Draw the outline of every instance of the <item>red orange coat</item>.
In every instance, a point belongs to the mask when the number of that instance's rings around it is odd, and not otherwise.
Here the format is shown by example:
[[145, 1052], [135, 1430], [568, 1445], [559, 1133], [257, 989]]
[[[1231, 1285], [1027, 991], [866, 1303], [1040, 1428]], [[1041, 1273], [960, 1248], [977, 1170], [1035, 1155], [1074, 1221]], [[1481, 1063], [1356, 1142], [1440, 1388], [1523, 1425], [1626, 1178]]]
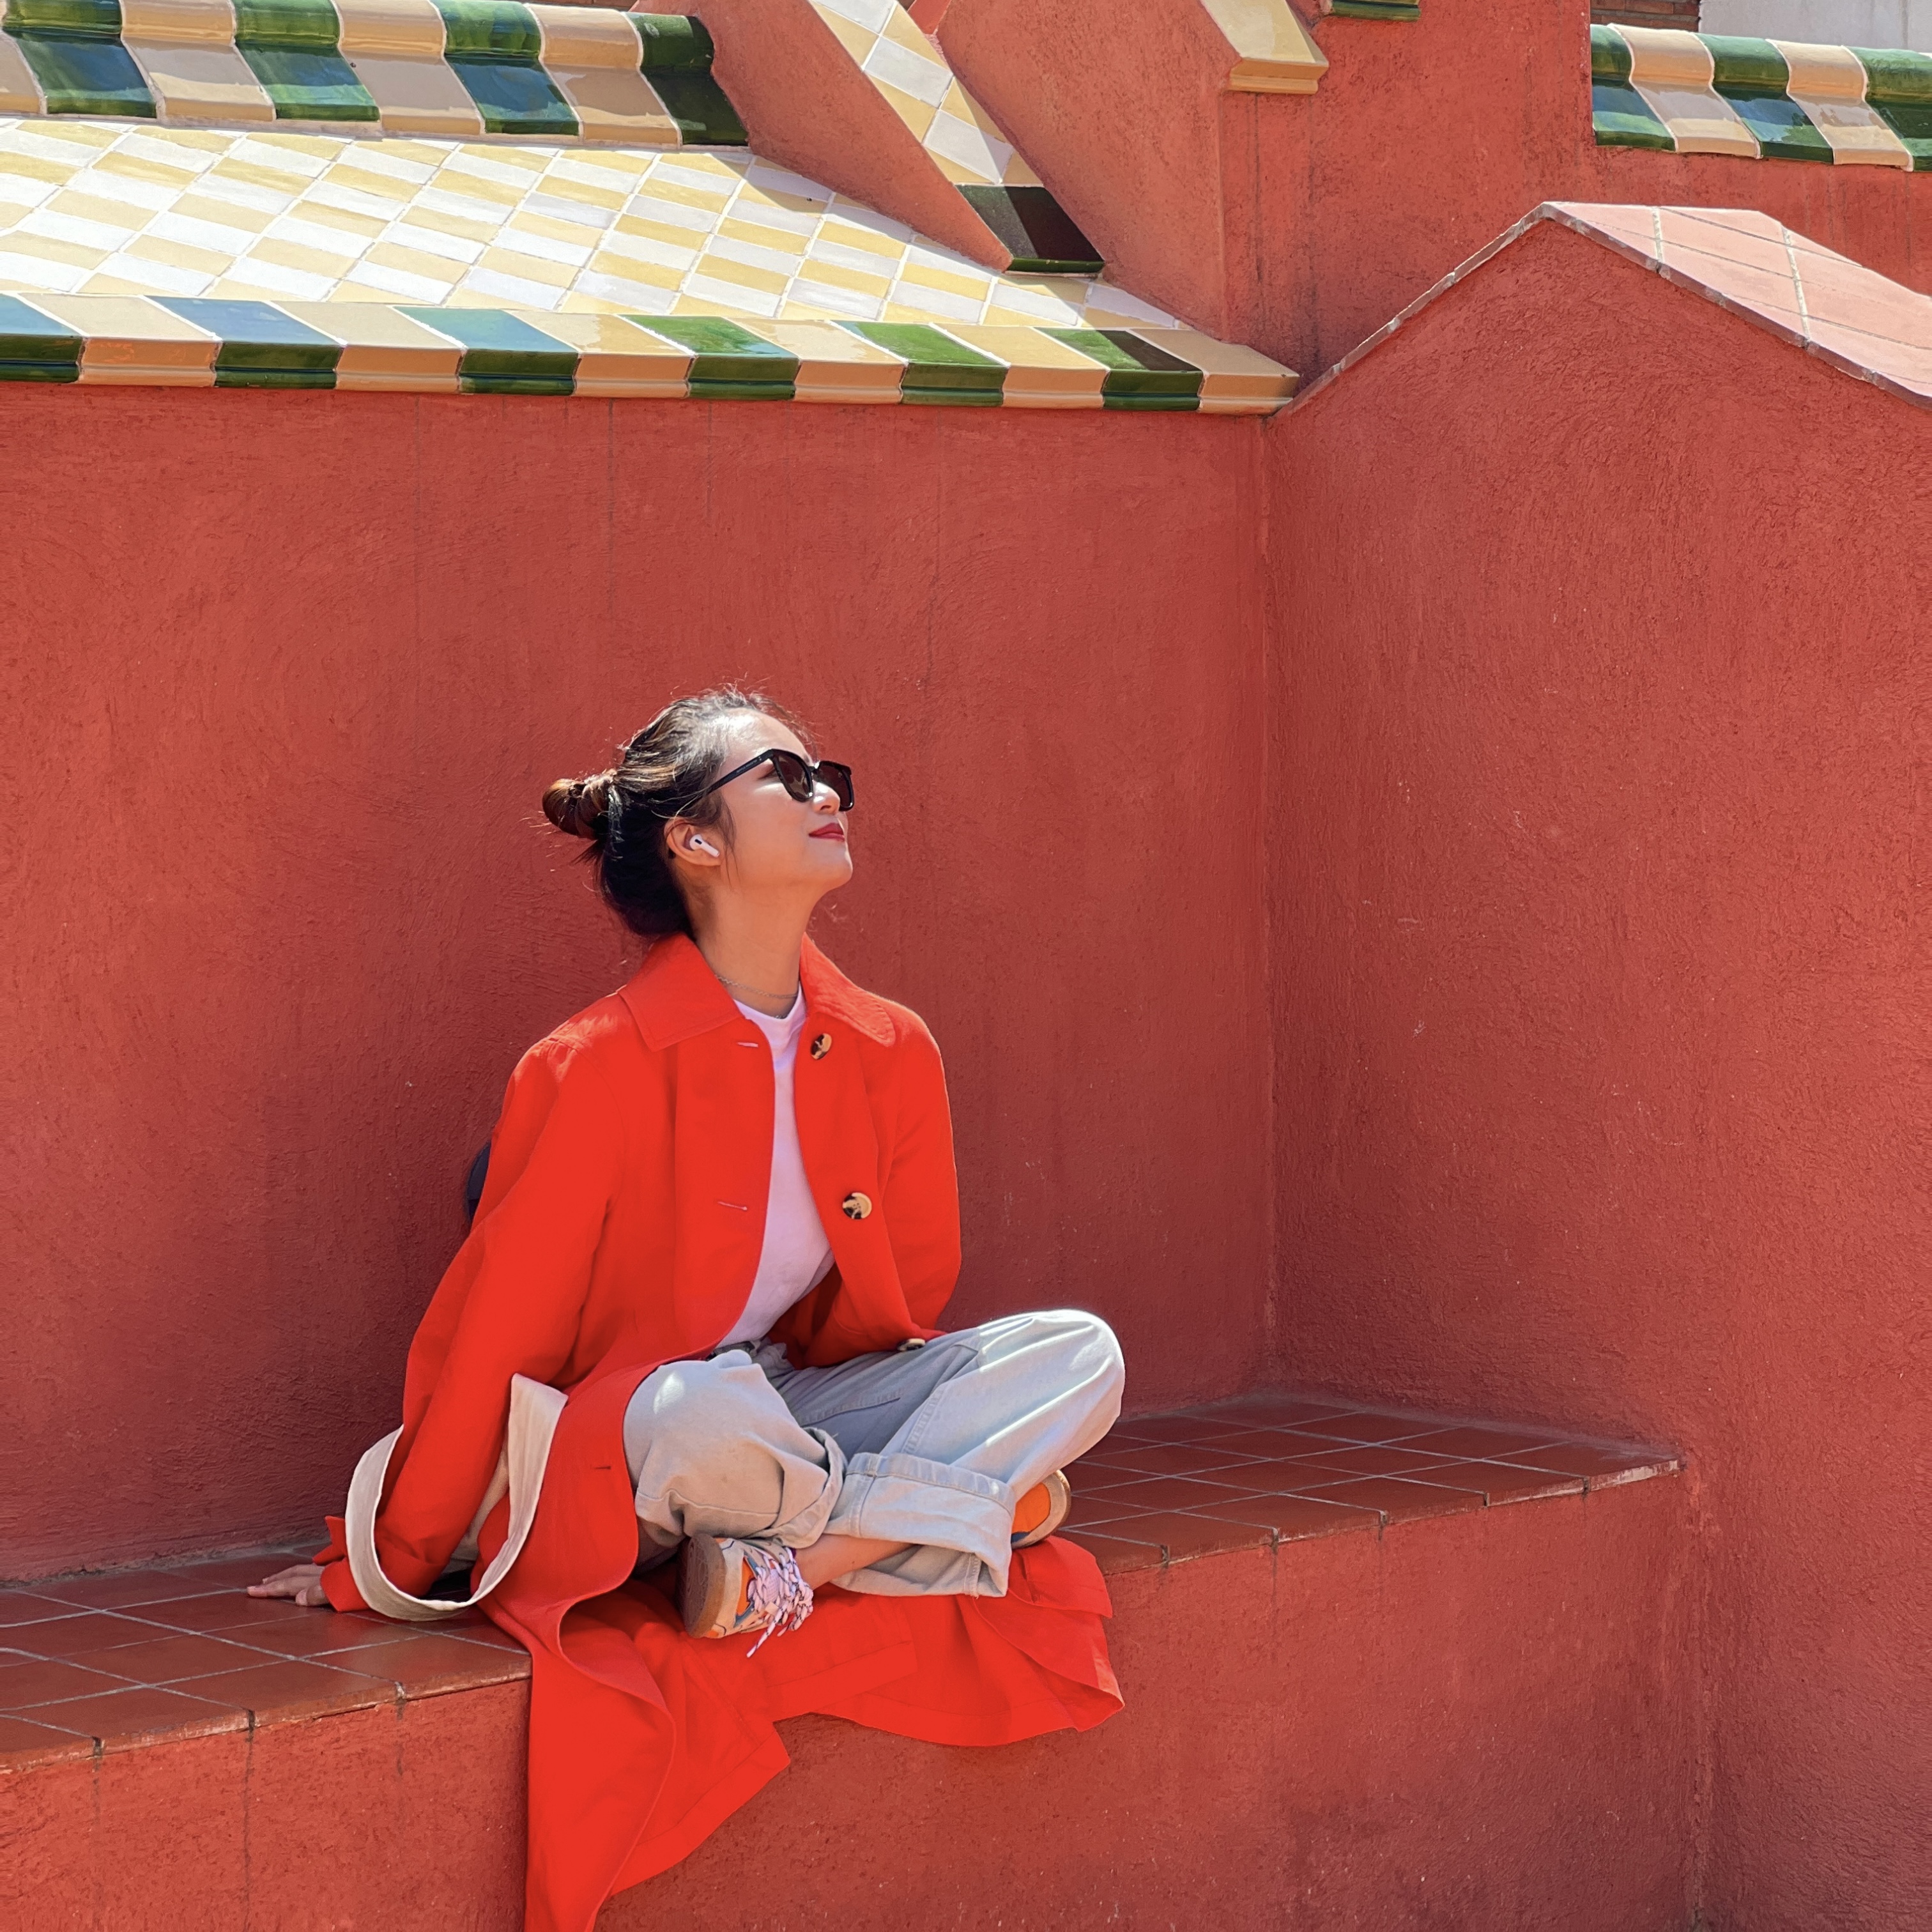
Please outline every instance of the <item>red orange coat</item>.
[[[1106, 1593], [1088, 1553], [1055, 1538], [1016, 1558], [1006, 1598], [886, 1598], [827, 1589], [806, 1626], [748, 1657], [751, 1640], [692, 1642], [657, 1588], [630, 1581], [638, 1539], [620, 1427], [630, 1395], [658, 1365], [715, 1348], [747, 1302], [759, 1256], [770, 1172], [773, 1082], [770, 1054], [687, 938], [658, 942], [633, 980], [532, 1048], [512, 1076], [475, 1224], [424, 1314], [407, 1360], [404, 1423], [376, 1532], [383, 1570], [402, 1589], [418, 1594], [443, 1570], [490, 1481], [505, 1436], [511, 1377], [519, 1373], [568, 1391], [530, 1540], [486, 1607], [532, 1654], [527, 1925], [532, 1932], [586, 1932], [607, 1895], [676, 1863], [788, 1762], [772, 1720], [817, 1710], [934, 1742], [989, 1744], [1100, 1721], [1120, 1706], [1101, 1626]], [[806, 1171], [835, 1254], [832, 1271], [776, 1332], [799, 1364], [830, 1364], [934, 1334], [959, 1268], [959, 1221], [950, 1118], [938, 1049], [916, 1015], [854, 986], [808, 940], [802, 974], [808, 1012], [794, 1103]], [[361, 1606], [334, 1518], [323, 1582], [338, 1609]], [[506, 1505], [484, 1525], [484, 1558], [502, 1544]], [[855, 1191], [876, 1204], [862, 1220], [840, 1211]]]

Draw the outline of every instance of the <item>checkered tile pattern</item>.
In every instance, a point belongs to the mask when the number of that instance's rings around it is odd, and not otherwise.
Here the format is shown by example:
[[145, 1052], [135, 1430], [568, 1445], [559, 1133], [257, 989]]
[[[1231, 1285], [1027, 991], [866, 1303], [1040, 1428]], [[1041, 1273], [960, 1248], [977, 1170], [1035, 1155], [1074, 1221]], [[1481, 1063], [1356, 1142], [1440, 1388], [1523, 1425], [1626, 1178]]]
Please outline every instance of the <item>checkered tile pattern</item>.
[[1736, 37], [1708, 36], [1673, 29], [1598, 25], [1592, 27], [1593, 116], [1598, 145], [1917, 170], [1932, 168], [1932, 56]]
[[843, 320], [1104, 327], [1172, 326], [1172, 317], [1104, 283], [1074, 278], [998, 275], [825, 188], [744, 154], [251, 131], [227, 132], [56, 118], [0, 119], [0, 289], [20, 292], [452, 304], [590, 312], [722, 314], [781, 320]]
[[703, 26], [691, 17], [523, 4], [521, 0], [4, 0], [0, 44], [0, 112], [156, 121], [170, 125], [361, 125], [394, 134], [679, 145], [744, 143], [744, 129], [710, 74], [712, 44]]

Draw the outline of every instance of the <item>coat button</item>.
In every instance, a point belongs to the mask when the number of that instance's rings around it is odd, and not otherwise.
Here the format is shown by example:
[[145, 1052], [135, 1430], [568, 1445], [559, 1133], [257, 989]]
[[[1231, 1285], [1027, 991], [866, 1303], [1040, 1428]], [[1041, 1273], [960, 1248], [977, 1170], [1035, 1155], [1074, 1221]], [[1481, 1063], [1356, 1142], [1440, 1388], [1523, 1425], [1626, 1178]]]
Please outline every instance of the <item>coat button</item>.
[[810, 1043], [810, 1056], [815, 1060], [821, 1059], [826, 1056], [831, 1050], [832, 1043], [831, 1037], [828, 1034], [820, 1034], [814, 1037]]
[[850, 1218], [856, 1221], [862, 1220], [872, 1214], [873, 1204], [869, 1197], [862, 1192], [855, 1191], [848, 1195], [842, 1203], [842, 1211]]

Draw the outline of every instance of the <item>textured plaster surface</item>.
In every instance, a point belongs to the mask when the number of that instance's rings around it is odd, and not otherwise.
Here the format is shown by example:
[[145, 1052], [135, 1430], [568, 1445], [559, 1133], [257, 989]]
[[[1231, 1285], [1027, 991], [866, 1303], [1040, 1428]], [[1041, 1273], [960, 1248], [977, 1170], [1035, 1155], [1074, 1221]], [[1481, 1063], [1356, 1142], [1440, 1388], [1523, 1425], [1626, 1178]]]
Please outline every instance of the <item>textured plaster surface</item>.
[[806, 711], [859, 772], [856, 882], [814, 929], [855, 977], [923, 1012], [947, 1055], [963, 1185], [967, 1265], [951, 1319], [1072, 1303], [1102, 1311], [1123, 1334], [1140, 1411], [1252, 1386], [1262, 1361], [1268, 1182], [1262, 907], [1254, 884], [1262, 794], [1256, 425], [1234, 420], [1036, 414], [988, 428], [968, 412], [230, 392], [62, 392], [6, 386], [0, 514], [44, 539], [15, 550], [0, 596], [8, 661], [2, 853], [15, 902], [0, 1100], [17, 1365], [0, 1574], [266, 1540], [338, 1507], [356, 1454], [394, 1424], [407, 1338], [462, 1232], [461, 1180], [522, 1049], [627, 974], [631, 955], [536, 805], [551, 778], [589, 770], [673, 694], [729, 677], [764, 684]]
[[1925, 1407], [1932, 938], [1924, 904], [1932, 685], [1922, 650], [1931, 493], [1924, 415], [1553, 224], [1542, 224], [1270, 432], [1271, 728], [1276, 768], [1290, 775], [1273, 828], [1280, 1341], [1298, 1381], [1670, 1440], [1690, 1452], [1709, 1610], [1700, 1801], [1684, 1820], [1706, 1862], [1700, 1900], [1710, 1923], [1768, 1932], [1927, 1923], [1932, 1888], [1924, 1835], [1932, 1576], [1914, 1521], [1932, 1444]]

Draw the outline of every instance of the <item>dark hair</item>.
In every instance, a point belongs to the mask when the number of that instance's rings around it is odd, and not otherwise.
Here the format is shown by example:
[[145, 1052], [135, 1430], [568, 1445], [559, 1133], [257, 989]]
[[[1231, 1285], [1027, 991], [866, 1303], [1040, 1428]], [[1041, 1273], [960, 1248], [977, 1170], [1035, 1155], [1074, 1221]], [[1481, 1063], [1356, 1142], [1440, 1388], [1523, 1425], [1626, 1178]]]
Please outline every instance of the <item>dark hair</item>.
[[648, 940], [692, 931], [688, 908], [667, 852], [666, 831], [674, 818], [719, 830], [728, 848], [730, 831], [728, 813], [720, 792], [690, 802], [724, 768], [726, 721], [736, 712], [757, 712], [788, 727], [807, 742], [802, 724], [789, 710], [758, 692], [728, 686], [673, 701], [618, 750], [618, 763], [598, 774], [552, 782], [542, 797], [544, 814], [558, 830], [590, 842], [585, 858], [596, 867], [600, 894], [630, 929]]

